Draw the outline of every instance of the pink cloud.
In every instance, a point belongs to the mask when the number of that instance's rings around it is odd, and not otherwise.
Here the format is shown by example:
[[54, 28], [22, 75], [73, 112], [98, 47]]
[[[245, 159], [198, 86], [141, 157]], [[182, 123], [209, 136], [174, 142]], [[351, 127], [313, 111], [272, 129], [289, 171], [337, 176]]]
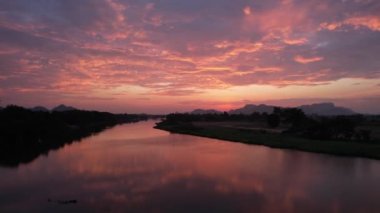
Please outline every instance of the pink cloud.
[[380, 27], [379, 17], [376, 13], [380, 4], [363, 1], [351, 1], [315, 0], [298, 2], [289, 0], [248, 2], [244, 1], [203, 1], [199, 0], [170, 3], [163, 1], [151, 3], [125, 0], [83, 0], [80, 5], [76, 0], [65, 0], [56, 5], [36, 2], [34, 7], [27, 7], [24, 0], [16, 0], [12, 3], [4, 1], [0, 5], [5, 10], [0, 15], [0, 89], [11, 92], [8, 96], [26, 98], [20, 94], [36, 90], [49, 90], [49, 93], [94, 97], [100, 94], [99, 90], [118, 92], [120, 88], [131, 86], [142, 88], [143, 92], [130, 90], [123, 92], [133, 94], [149, 94], [155, 97], [162, 96], [172, 96], [184, 98], [195, 96], [213, 89], [226, 89], [237, 86], [262, 85], [281, 87], [293, 85], [308, 85], [312, 87], [345, 78], [379, 78], [380, 63], [378, 42]]
[[294, 57], [294, 61], [295, 61], [302, 64], [306, 64], [320, 61], [324, 59], [323, 57], [306, 57], [299, 55], [298, 55]]
[[358, 16], [354, 17], [350, 17], [344, 20], [345, 21], [328, 23], [326, 22], [322, 23], [321, 22], [320, 29], [335, 30], [341, 29], [344, 26], [352, 26], [356, 29], [365, 28], [369, 29], [373, 31], [380, 31], [380, 17], [376, 16]]

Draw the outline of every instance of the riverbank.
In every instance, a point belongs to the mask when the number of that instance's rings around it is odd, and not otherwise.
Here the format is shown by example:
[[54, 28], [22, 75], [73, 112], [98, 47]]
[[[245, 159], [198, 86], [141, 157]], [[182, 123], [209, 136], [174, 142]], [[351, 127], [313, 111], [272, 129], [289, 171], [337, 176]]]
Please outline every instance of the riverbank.
[[55, 150], [89, 136], [93, 135], [113, 126], [120, 124], [134, 122], [147, 119], [147, 115], [121, 114], [115, 114], [104, 112], [76, 110], [57, 112], [50, 112], [32, 111], [28, 109], [17, 106], [9, 106], [0, 111], [0, 166], [11, 167], [15, 167], [21, 164], [30, 162], [42, 154], [47, 154], [51, 150]]
[[297, 150], [318, 153], [330, 154], [343, 156], [358, 157], [363, 157], [376, 159], [380, 159], [380, 144], [375, 144], [354, 142], [342, 141], [332, 141], [312, 140], [285, 134], [269, 132], [265, 130], [251, 129], [235, 127], [230, 127], [214, 125], [200, 125], [196, 123], [186, 122], [174, 124], [167, 124], [162, 122], [156, 124], [155, 128], [175, 133], [192, 135], [229, 141], [249, 144], [262, 145], [274, 148], [292, 149]]

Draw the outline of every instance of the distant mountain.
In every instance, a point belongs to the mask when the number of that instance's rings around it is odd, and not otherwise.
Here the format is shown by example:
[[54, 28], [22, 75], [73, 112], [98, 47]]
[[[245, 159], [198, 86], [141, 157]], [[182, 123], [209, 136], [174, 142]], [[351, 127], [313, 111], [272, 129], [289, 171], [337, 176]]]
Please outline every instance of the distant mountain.
[[0, 106], [0, 110], [3, 110], [3, 107]]
[[67, 106], [62, 104], [52, 109], [52, 111], [62, 112], [67, 111], [77, 110], [76, 108], [69, 106]]
[[309, 115], [313, 114], [320, 115], [328, 116], [337, 115], [351, 115], [356, 114], [355, 112], [350, 109], [342, 107], [335, 106], [333, 103], [318, 103], [314, 104], [308, 105], [303, 105], [296, 108], [298, 108], [304, 111], [305, 114], [309, 114]]
[[37, 106], [32, 108], [29, 110], [36, 112], [48, 112], [50, 111], [46, 108], [42, 106]]
[[[333, 103], [315, 103], [317, 104], [305, 105], [299, 106], [294, 108], [298, 108], [304, 111], [305, 114], [312, 115], [332, 116], [335, 115], [351, 115], [356, 114], [355, 112], [350, 109], [342, 107], [335, 106]], [[227, 113], [232, 114], [242, 114], [249, 115], [255, 112], [262, 113], [268, 113], [268, 114], [272, 113], [274, 109], [276, 106], [262, 104], [258, 105], [250, 104], [248, 104], [244, 106], [244, 107], [236, 109], [231, 110]], [[211, 109], [205, 110], [199, 109], [194, 110], [190, 113], [195, 114], [211, 114], [216, 113], [218, 114], [223, 112]]]
[[210, 109], [205, 110], [203, 109], [196, 109], [192, 111], [191, 114], [202, 114], [200, 115], [205, 114], [221, 114], [222, 112], [216, 110]]
[[251, 114], [255, 112], [262, 113], [272, 113], [275, 106], [268, 105], [262, 104], [258, 105], [248, 104], [244, 106], [244, 107], [232, 110], [229, 111], [229, 114]]

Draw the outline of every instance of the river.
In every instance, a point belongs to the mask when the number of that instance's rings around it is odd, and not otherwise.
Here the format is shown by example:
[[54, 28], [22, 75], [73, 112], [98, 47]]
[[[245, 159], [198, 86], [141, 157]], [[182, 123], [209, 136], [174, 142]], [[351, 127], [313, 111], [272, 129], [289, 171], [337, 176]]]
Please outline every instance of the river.
[[[380, 212], [380, 161], [361, 158], [350, 158], [288, 150], [276, 149], [260, 146], [237, 143], [186, 135], [174, 134], [159, 130], [153, 129], [154, 121], [120, 125], [74, 143], [40, 157], [30, 163], [14, 168], [0, 168], [0, 212], [275, 212]], [[73, 200], [77, 203], [61, 203]]]

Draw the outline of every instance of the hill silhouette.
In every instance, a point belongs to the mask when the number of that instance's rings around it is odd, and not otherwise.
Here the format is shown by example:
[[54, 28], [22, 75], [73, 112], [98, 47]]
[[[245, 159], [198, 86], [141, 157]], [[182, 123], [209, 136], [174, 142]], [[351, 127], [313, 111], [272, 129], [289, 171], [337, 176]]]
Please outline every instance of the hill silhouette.
[[63, 104], [62, 104], [60, 105], [59, 105], [53, 108], [52, 111], [60, 112], [69, 111], [77, 110], [76, 108], [69, 106], [67, 106]]
[[[343, 115], [352, 115], [357, 114], [352, 109], [336, 106], [332, 103], [316, 103], [309, 105], [303, 105], [295, 107], [302, 110], [305, 114], [310, 115], [330, 116]], [[229, 110], [228, 113], [231, 114], [238, 114], [249, 115], [253, 113], [272, 113], [275, 108], [286, 108], [272, 105], [261, 104], [259, 105], [252, 104], [248, 104], [244, 106], [245, 107]], [[218, 114], [223, 112], [212, 109], [203, 110], [201, 109], [197, 109], [193, 111], [192, 110], [191, 114]]]
[[298, 108], [302, 109], [305, 113], [306, 114], [312, 115], [312, 114], [328, 116], [339, 115], [350, 115], [357, 114], [352, 110], [347, 108], [335, 106], [333, 103], [327, 102], [329, 103], [320, 103], [308, 105], [303, 105], [296, 108]]
[[221, 114], [222, 112], [217, 110], [209, 109], [206, 110], [202, 109], [196, 109], [192, 111], [191, 114], [200, 114], [198, 115], [205, 114]]
[[49, 109], [46, 108], [42, 106], [37, 106], [32, 108], [29, 110], [36, 112], [49, 112]]

